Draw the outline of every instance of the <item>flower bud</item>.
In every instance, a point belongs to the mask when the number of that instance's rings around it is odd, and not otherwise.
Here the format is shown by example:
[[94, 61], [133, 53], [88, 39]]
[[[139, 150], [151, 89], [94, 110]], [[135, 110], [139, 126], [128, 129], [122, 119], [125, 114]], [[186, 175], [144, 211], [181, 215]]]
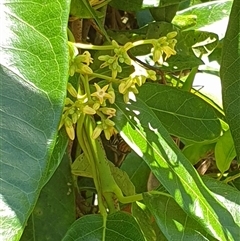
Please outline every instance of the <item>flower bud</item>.
[[77, 96], [77, 92], [75, 88], [73, 87], [71, 83], [68, 83], [67, 85], [67, 89], [70, 94], [74, 97], [76, 98]]
[[89, 106], [87, 105], [83, 107], [83, 112], [86, 114], [92, 115], [96, 114], [96, 111], [92, 108]]
[[109, 118], [113, 117], [114, 115], [115, 117], [116, 111], [114, 108], [103, 107], [103, 108], [98, 109], [104, 114], [109, 116]]
[[99, 137], [103, 129], [101, 124], [98, 124], [94, 130], [92, 134], [92, 138], [95, 139]]
[[177, 36], [177, 32], [175, 31], [171, 32], [170, 31], [167, 35], [167, 38], [170, 38], [171, 39]]
[[68, 137], [72, 140], [76, 139], [75, 138], [75, 133], [74, 129], [72, 125], [70, 126], [65, 125], [65, 127]]

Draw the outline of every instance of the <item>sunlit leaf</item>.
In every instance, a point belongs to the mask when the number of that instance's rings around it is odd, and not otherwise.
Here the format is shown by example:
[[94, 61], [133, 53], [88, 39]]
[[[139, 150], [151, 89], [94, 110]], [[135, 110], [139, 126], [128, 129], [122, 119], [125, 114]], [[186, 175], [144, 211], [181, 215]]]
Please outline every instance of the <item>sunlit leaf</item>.
[[37, 0], [32, 2], [28, 1], [8, 1], [0, 4], [1, 27], [0, 50], [1, 110], [1, 140], [5, 140], [1, 144], [1, 210], [1, 234], [3, 240], [19, 240], [27, 221], [33, 209], [46, 178], [49, 174], [49, 162], [55, 143], [65, 97], [68, 74], [68, 58], [67, 35], [66, 31], [69, 11], [69, 1], [55, 1], [51, 0], [44, 2]]

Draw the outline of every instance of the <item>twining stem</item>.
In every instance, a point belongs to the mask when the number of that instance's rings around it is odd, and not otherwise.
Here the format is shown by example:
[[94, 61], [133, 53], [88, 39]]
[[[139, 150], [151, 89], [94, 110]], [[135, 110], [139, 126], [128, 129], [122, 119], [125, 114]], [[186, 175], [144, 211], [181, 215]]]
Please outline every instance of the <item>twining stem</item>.
[[[139, 194], [131, 196], [123, 196], [121, 189], [119, 188], [114, 179], [111, 172], [108, 159], [107, 158], [103, 147], [100, 139], [99, 138], [96, 140], [91, 138], [91, 143], [96, 162], [95, 163], [98, 170], [98, 172], [100, 176], [99, 178], [101, 182], [102, 191], [104, 196], [106, 193], [110, 193], [115, 194], [118, 200], [123, 203], [129, 203], [137, 201], [142, 200], [142, 194]], [[89, 126], [88, 129], [90, 132], [93, 131], [94, 124], [88, 115]], [[114, 196], [112, 196], [113, 200]]]
[[104, 79], [110, 82], [118, 83], [122, 80], [118, 79], [114, 79], [111, 77], [101, 74], [96, 73], [92, 73], [89, 78], [89, 81], [91, 81], [91, 80], [96, 78], [103, 79]]
[[[99, 50], [112, 50], [116, 48], [112, 45], [103, 45], [105, 46], [100, 45], [96, 45], [80, 43], [73, 43], [74, 46], [81, 49]], [[138, 45], [151, 44], [152, 46], [152, 42], [156, 39], [148, 39], [146, 40], [141, 40], [131, 43], [133, 44], [131, 48], [130, 46], [127, 50], [131, 49], [133, 47], [140, 46]]]
[[[85, 118], [85, 114], [83, 113], [82, 113], [77, 123], [77, 135], [79, 143], [86, 157], [87, 158], [92, 169], [92, 173], [94, 182], [98, 195], [100, 196], [102, 195], [101, 186], [101, 185], [98, 179], [98, 176], [94, 161], [94, 157], [93, 157], [91, 148], [90, 148], [88, 140], [86, 131], [84, 127]], [[107, 215], [105, 207], [102, 201], [103, 200], [99, 200], [99, 204], [98, 202], [100, 213], [104, 216], [106, 216]]]
[[96, 50], [113, 50], [115, 47], [111, 45], [107, 45], [103, 46], [99, 45], [86, 44], [82, 43], [73, 43], [74, 46], [81, 49], [85, 49]]
[[90, 101], [91, 99], [91, 94], [88, 81], [88, 75], [82, 76], [84, 75], [80, 75], [80, 77], [83, 83], [85, 92], [87, 95], [88, 100]]
[[237, 174], [226, 178], [226, 179], [222, 182], [227, 183], [236, 179], [240, 177], [240, 173], [237, 173]]

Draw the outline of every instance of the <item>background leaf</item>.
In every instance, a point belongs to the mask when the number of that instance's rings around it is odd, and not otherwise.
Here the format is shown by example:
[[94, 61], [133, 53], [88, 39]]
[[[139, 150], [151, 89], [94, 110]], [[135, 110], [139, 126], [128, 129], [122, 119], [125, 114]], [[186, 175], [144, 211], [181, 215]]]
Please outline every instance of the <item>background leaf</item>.
[[162, 123], [169, 133], [181, 138], [192, 141], [196, 142], [200, 142], [211, 141], [219, 137], [221, 130], [221, 126], [219, 121], [212, 107], [200, 98], [191, 93], [172, 87], [168, 86], [151, 83], [146, 83], [141, 87], [139, 91], [138, 98], [144, 101], [149, 108], [153, 111]]
[[1, 227], [3, 240], [19, 240], [28, 218], [32, 211], [47, 175], [50, 157], [55, 144], [58, 126], [62, 111], [66, 89], [66, 84], [68, 76], [68, 59], [67, 35], [66, 31], [69, 7], [69, 1], [48, 1], [43, 4], [41, 0], [22, 2], [10, 1], [0, 4], [1, 27], [0, 48], [0, 54], [1, 104], [1, 140], [5, 140], [1, 144], [1, 201]]
[[147, 164], [143, 161], [141, 157], [139, 157], [136, 153], [132, 151], [133, 152], [129, 153], [121, 166], [121, 169], [127, 173], [130, 179], [134, 185], [136, 190], [136, 193], [141, 193], [147, 191], [147, 181], [149, 177], [150, 171], [150, 170]]
[[235, 146], [236, 151], [238, 158], [239, 164], [240, 162], [240, 107], [240, 52], [240, 1], [234, 0], [230, 16], [229, 23], [225, 38], [223, 44], [221, 65], [220, 74], [222, 85], [223, 104], [226, 116], [227, 121], [230, 127]]
[[[117, 241], [121, 241], [125, 240], [134, 241], [138, 240], [141, 241], [145, 241], [142, 233], [135, 219], [129, 214], [122, 212], [118, 212], [107, 216], [106, 227], [104, 228], [103, 217], [100, 215], [87, 215], [77, 220], [70, 228], [66, 234], [62, 241], [83, 241], [81, 240], [88, 241], [94, 241], [92, 240], [101, 241], [101, 240], [110, 241], [112, 240]], [[103, 235], [104, 229], [106, 233], [105, 232], [105, 237], [103, 240]]]
[[219, 170], [223, 173], [229, 169], [231, 163], [236, 156], [236, 154], [233, 140], [229, 129], [228, 131], [224, 132], [222, 136], [219, 139], [216, 144], [214, 153], [215, 153], [216, 164]]
[[35, 207], [28, 221], [22, 237], [20, 241], [28, 241], [32, 240], [37, 241], [41, 241], [45, 240], [52, 241], [61, 240], [67, 231], [71, 224], [75, 221], [76, 217], [75, 210], [75, 200], [74, 189], [70, 167], [70, 161], [66, 152], [61, 163], [49, 182], [45, 185], [41, 191], [39, 198]]

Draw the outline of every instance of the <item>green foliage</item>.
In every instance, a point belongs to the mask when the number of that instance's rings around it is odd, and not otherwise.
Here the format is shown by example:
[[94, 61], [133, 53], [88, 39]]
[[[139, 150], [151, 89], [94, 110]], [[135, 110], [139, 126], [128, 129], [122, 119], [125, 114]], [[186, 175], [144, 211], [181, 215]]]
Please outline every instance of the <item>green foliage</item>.
[[[65, 240], [145, 240], [149, 241], [168, 240], [239, 240], [240, 179], [239, 162], [240, 150], [239, 134], [240, 56], [240, 24], [239, 1], [212, 1], [191, 6], [190, 1], [173, 0], [152, 1], [146, 4], [139, 0], [129, 1], [57, 1], [50, 0], [45, 3], [39, 0], [22, 2], [11, 0], [6, 3], [0, 3], [1, 29], [0, 45], [1, 117], [1, 165], [0, 170], [1, 240]], [[221, 76], [223, 98], [223, 107], [215, 105], [213, 96], [204, 94], [194, 85], [201, 71]], [[136, 29], [134, 23], [115, 22], [115, 29], [106, 14], [112, 6], [117, 8], [111, 11], [117, 16], [124, 12], [149, 9], [153, 18], [148, 20], [144, 27]], [[84, 25], [88, 31], [86, 39], [92, 43], [76, 43], [72, 23], [80, 26], [83, 18], [85, 23], [94, 22], [91, 26]], [[220, 61], [220, 66], [212, 68], [211, 61]], [[118, 30], [117, 25], [125, 26], [123, 31]], [[133, 13], [125, 13], [130, 20]], [[140, 13], [136, 18], [145, 18]], [[96, 38], [101, 44], [95, 45]]]

